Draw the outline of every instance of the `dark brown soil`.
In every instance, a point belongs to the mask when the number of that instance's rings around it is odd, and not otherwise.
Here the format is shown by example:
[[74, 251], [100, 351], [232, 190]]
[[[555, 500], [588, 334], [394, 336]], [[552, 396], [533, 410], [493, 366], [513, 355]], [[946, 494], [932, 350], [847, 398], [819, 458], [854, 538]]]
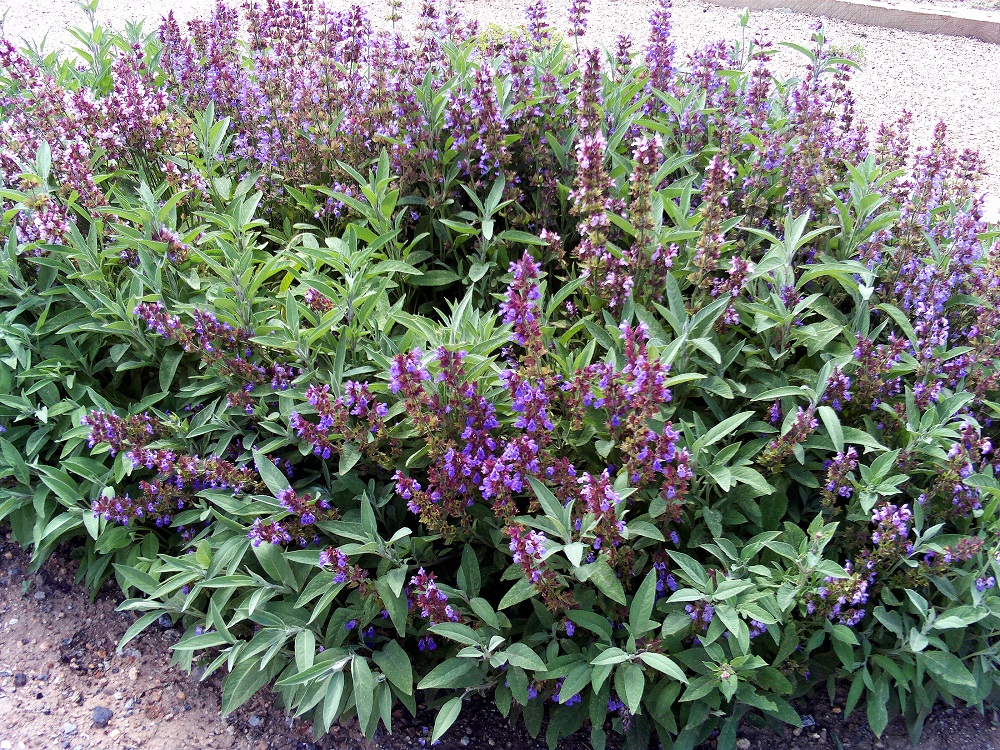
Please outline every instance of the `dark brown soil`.
[[[28, 554], [0, 536], [0, 728], [0, 750], [206, 750], [213, 748], [240, 750], [418, 750], [427, 746], [434, 713], [423, 711], [414, 719], [400, 709], [394, 717], [393, 733], [366, 741], [352, 724], [335, 727], [331, 733], [315, 743], [310, 724], [287, 718], [270, 692], [263, 691], [226, 719], [219, 716], [219, 679], [215, 675], [204, 681], [169, 666], [169, 647], [179, 636], [178, 630], [152, 627], [118, 653], [115, 646], [136, 616], [115, 611], [121, 596], [109, 582], [92, 603], [85, 589], [73, 582], [76, 565], [67, 550], [61, 550], [35, 574], [30, 573]], [[866, 728], [863, 711], [845, 719], [841, 709], [822, 700], [801, 708], [816, 723], [802, 730], [787, 730], [783, 736], [748, 725], [740, 730], [738, 750], [900, 750], [910, 747], [904, 727], [897, 722], [879, 740]], [[545, 742], [531, 739], [522, 726], [512, 726], [484, 701], [472, 701], [439, 745], [437, 750], [542, 750]], [[975, 711], [942, 707], [928, 721], [918, 750], [1000, 750], [1000, 730]], [[562, 750], [586, 750], [586, 734], [565, 740]], [[95, 726], [94, 709], [102, 706], [113, 713], [106, 727]], [[731, 750], [709, 742], [701, 750]]]

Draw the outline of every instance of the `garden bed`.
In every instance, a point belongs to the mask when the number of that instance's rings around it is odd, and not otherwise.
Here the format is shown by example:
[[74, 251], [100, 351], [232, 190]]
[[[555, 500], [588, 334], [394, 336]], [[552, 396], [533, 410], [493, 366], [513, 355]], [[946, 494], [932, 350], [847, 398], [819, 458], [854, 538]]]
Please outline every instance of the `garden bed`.
[[[89, 593], [72, 579], [77, 565], [67, 550], [60, 550], [38, 573], [30, 573], [30, 556], [8, 540], [0, 544], [0, 719], [7, 730], [10, 750], [50, 750], [61, 745], [88, 750], [332, 750], [415, 750], [426, 747], [432, 713], [410, 720], [402, 713], [394, 736], [368, 741], [351, 725], [335, 727], [329, 736], [315, 743], [303, 721], [289, 722], [272, 695], [266, 692], [228, 718], [219, 717], [219, 680], [198, 681], [198, 675], [165, 668], [166, 653], [180, 634], [174, 629], [148, 630], [120, 655], [114, 648], [135, 617], [116, 611], [121, 594], [109, 583], [92, 602]], [[894, 722], [881, 740], [875, 738], [859, 713], [845, 721], [842, 694], [832, 704], [821, 699], [797, 707], [816, 724], [782, 735], [744, 725], [739, 736], [751, 743], [742, 750], [936, 750], [952, 747], [980, 750], [1000, 750], [1000, 730], [989, 719], [972, 710], [941, 707], [929, 720], [925, 736], [917, 746], [911, 746], [902, 723]], [[438, 746], [438, 750], [545, 750], [546, 746], [505, 721], [485, 701], [470, 709]], [[94, 708], [107, 707], [113, 714], [106, 727], [94, 726]], [[564, 743], [561, 750], [585, 750], [585, 738]], [[698, 750], [715, 750], [713, 742]]]

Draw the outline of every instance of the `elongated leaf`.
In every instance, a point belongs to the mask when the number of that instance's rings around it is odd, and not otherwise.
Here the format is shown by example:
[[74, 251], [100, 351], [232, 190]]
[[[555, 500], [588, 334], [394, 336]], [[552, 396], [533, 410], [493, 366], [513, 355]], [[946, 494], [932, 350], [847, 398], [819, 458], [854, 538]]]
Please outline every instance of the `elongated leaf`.
[[520, 667], [527, 670], [532, 670], [538, 672], [546, 671], [546, 666], [543, 660], [529, 647], [522, 643], [514, 643], [509, 645], [505, 652], [508, 661], [511, 665]]
[[445, 703], [439, 711], [435, 721], [431, 739], [432, 743], [437, 741], [454, 723], [460, 714], [462, 707], [462, 698], [459, 696], [451, 699]]
[[677, 664], [663, 654], [652, 652], [641, 652], [639, 657], [645, 664], [683, 683], [687, 683], [688, 681], [684, 673]]
[[396, 687], [406, 694], [413, 694], [413, 673], [409, 657], [397, 641], [388, 641], [381, 650], [374, 653], [373, 659], [387, 679]]

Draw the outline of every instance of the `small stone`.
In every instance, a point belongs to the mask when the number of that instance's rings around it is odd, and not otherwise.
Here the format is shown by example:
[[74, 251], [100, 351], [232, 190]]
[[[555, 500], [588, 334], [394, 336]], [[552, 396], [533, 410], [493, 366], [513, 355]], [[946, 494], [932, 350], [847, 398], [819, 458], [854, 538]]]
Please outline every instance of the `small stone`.
[[804, 714], [799, 716], [802, 723], [802, 728], [807, 728], [815, 726], [816, 722], [813, 716], [808, 714]]
[[259, 728], [263, 724], [263, 720], [258, 716], [254, 715], [249, 718], [248, 723], [250, 727], [255, 728]]
[[134, 699], [130, 698], [124, 703], [124, 709], [127, 711], [133, 710], [135, 703]]
[[5, 741], [0, 741], [0, 750], [11, 750], [13, 746], [11, 742], [7, 740], [3, 740]]
[[182, 691], [178, 691], [175, 697], [178, 702], [182, 702], [186, 699], [186, 694]]
[[130, 681], [136, 681], [138, 678], [138, 669], [135, 667], [131, 667], [128, 671], [127, 676]]
[[45, 600], [46, 596], [45, 592], [41, 591], [34, 591], [33, 597], [36, 601], [40, 601]]
[[111, 710], [102, 706], [96, 706], [92, 712], [92, 718], [94, 725], [100, 728], [105, 728], [108, 724], [113, 715]]
[[749, 739], [745, 738], [741, 738], [736, 742], [738, 750], [748, 750], [751, 746]]
[[833, 707], [830, 711], [834, 714], [838, 714], [842, 713], [842, 709], [838, 707]]
[[468, 746], [470, 744], [470, 740], [468, 736], [464, 736], [459, 741], [460, 745], [464, 746]]
[[172, 618], [169, 613], [164, 613], [157, 618], [157, 623], [161, 629], [168, 630], [174, 627], [174, 623]]
[[65, 722], [62, 728], [63, 733], [70, 736], [76, 734], [77, 730], [76, 725], [70, 722]]
[[24, 687], [27, 682], [27, 676], [23, 673], [16, 673], [14, 676], [14, 683], [15, 687]]

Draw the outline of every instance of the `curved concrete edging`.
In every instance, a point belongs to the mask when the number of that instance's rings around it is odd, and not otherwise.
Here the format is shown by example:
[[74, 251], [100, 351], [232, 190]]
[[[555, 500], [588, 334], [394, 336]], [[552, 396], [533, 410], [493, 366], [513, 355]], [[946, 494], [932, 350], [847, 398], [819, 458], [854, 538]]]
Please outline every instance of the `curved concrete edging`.
[[948, 35], [974, 38], [989, 43], [1000, 44], [1000, 14], [985, 11], [943, 8], [931, 8], [907, 3], [891, 6], [864, 0], [707, 0], [712, 4], [729, 7], [756, 10], [787, 9], [793, 12], [827, 17], [853, 23], [891, 28], [913, 32]]

